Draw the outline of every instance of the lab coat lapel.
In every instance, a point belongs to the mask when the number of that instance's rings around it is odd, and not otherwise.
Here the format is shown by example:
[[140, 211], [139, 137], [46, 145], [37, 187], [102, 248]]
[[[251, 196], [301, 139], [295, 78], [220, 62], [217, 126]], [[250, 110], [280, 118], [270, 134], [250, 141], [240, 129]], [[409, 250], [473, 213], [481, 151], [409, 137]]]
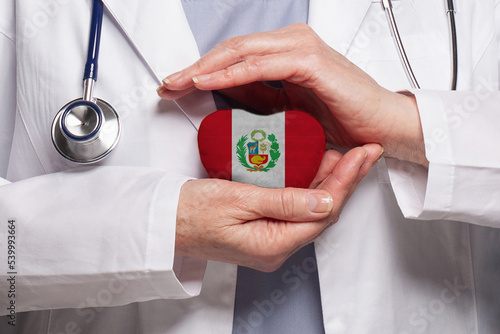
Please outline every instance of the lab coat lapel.
[[310, 0], [309, 15], [308, 23], [325, 42], [337, 51], [342, 54], [346, 53], [368, 10], [372, 0], [352, 0], [348, 1], [342, 0]]
[[[106, 7], [136, 52], [138, 56], [151, 73], [160, 86], [161, 79], [190, 65], [199, 59], [199, 53], [195, 39], [191, 31], [180, 0], [151, 0], [147, 1], [137, 0], [103, 0]], [[204, 116], [216, 109], [212, 96], [209, 92], [196, 92], [187, 99], [180, 99], [176, 101], [179, 106], [197, 129]]]

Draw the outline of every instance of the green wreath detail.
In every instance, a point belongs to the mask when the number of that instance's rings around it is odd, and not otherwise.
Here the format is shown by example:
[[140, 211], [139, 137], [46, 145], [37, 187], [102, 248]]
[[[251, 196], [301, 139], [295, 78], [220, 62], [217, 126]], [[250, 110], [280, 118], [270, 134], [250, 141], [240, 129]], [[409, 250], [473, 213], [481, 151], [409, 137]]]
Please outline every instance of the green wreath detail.
[[277, 162], [281, 155], [279, 151], [279, 145], [275, 135], [270, 133], [267, 137], [271, 143], [270, 150], [269, 155], [270, 153], [271, 160], [266, 167], [259, 169], [248, 164], [246, 157], [247, 153], [247, 148], [245, 144], [248, 140], [248, 135], [243, 135], [236, 144], [237, 150], [236, 152], [238, 157], [239, 162], [250, 171], [261, 171], [266, 172], [275, 167]]
[[[251, 134], [251, 138], [253, 141], [257, 141], [261, 142], [265, 140], [267, 136], [265, 132], [262, 130], [253, 130]], [[253, 137], [258, 133], [260, 133], [262, 135], [262, 139], [258, 140]]]

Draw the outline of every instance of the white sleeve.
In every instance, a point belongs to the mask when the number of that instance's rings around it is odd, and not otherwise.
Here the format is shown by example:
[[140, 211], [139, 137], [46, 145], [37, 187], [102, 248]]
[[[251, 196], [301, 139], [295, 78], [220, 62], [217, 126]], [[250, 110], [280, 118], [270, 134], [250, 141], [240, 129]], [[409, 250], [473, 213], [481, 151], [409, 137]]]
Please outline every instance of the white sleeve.
[[121, 167], [91, 167], [40, 176], [12, 183], [5, 179], [11, 148], [16, 108], [15, 88], [16, 84], [14, 15], [10, 16], [14, 1], [5, 1], [0, 7], [0, 53], [2, 57], [2, 68], [0, 72], [0, 95], [2, 99], [0, 116], [0, 315], [8, 314], [13, 304], [16, 312], [48, 309], [113, 306], [161, 298], [187, 298], [199, 293], [206, 263], [200, 260], [174, 256], [177, 207], [180, 189], [187, 177], [149, 168]]
[[[469, 91], [450, 92], [417, 90], [413, 91], [417, 100], [425, 143], [426, 156], [430, 163], [428, 170], [419, 165], [387, 158], [390, 180], [399, 205], [406, 218], [430, 220], [435, 219], [454, 220], [475, 224], [500, 228], [500, 92], [498, 88], [499, 55], [498, 42], [500, 35], [500, 1], [495, 0], [495, 9], [491, 16], [481, 16], [486, 22], [476, 29], [483, 29], [475, 32], [473, 40], [477, 41], [474, 51], [477, 61], [473, 67], [471, 77], [467, 81], [471, 87]], [[463, 76], [468, 77], [467, 66], [462, 66], [459, 71]], [[468, 55], [467, 50], [463, 50], [462, 55]]]
[[[498, 147], [500, 140], [500, 92], [484, 90], [485, 91], [467, 92], [433, 92], [423, 91], [415, 92], [419, 107], [426, 146], [426, 156], [430, 163], [428, 170], [421, 166], [392, 159], [387, 159], [391, 182], [400, 207], [407, 218], [424, 219], [438, 219], [453, 220], [500, 228], [500, 151]], [[481, 94], [488, 95], [487, 98], [480, 98]]]
[[0, 111], [0, 185], [6, 182], [1, 178], [5, 178], [10, 152], [14, 127], [16, 100], [16, 63], [15, 59], [16, 55], [14, 20], [14, 5], [12, 1], [7, 1], [0, 8], [5, 12], [2, 14], [8, 14], [5, 19], [0, 19], [0, 51], [2, 66], [0, 73], [0, 93], [2, 104]]
[[[14, 287], [16, 308], [18, 312], [41, 309], [112, 306], [162, 298], [185, 298], [198, 294], [205, 267], [204, 261], [178, 257], [181, 262], [174, 265], [175, 223], [176, 212], [180, 188], [187, 178], [168, 174], [161, 170], [131, 167], [88, 167], [36, 177], [6, 185], [0, 186], [0, 280], [0, 291], [9, 291]], [[1, 314], [6, 314], [11, 299], [7, 293], [0, 294]], [[174, 266], [178, 269], [178, 276], [174, 271]], [[15, 277], [13, 286], [10, 277]]]

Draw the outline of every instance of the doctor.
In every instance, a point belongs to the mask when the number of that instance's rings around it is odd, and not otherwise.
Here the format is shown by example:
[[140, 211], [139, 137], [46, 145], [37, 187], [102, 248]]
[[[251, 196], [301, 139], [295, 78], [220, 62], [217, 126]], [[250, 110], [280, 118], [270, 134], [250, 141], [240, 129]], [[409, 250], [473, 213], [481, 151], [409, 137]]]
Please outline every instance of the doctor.
[[[339, 121], [352, 141], [335, 141], [346, 146], [362, 144], [368, 138], [346, 126], [344, 88], [373, 87], [353, 91], [369, 98], [367, 91], [382, 92], [381, 88], [337, 54], [324, 46], [322, 40], [392, 92], [409, 88], [389, 34], [381, 22], [383, 15], [378, 2], [309, 1], [308, 23], [320, 37], [301, 27], [296, 34], [293, 27], [274, 33], [235, 40], [246, 47], [227, 57], [228, 42], [196, 65], [169, 79], [161, 95], [178, 94], [176, 102], [158, 102], [154, 89], [158, 80], [193, 64], [200, 56], [180, 1], [105, 1], [106, 8], [99, 84], [95, 92], [117, 107], [123, 120], [123, 137], [114, 154], [94, 167], [82, 169], [59, 156], [50, 142], [50, 122], [60, 106], [81, 93], [81, 73], [88, 31], [90, 1], [5, 1], [1, 9], [0, 37], [6, 69], [2, 70], [2, 96], [8, 96], [1, 118], [3, 185], [0, 189], [0, 218], [4, 223], [1, 231], [4, 241], [14, 220], [16, 235], [15, 285], [8, 281], [7, 250], [0, 252], [2, 264], [1, 297], [3, 314], [11, 314], [7, 307], [14, 301], [17, 312], [17, 329], [27, 333], [131, 332], [152, 333], [230, 333], [232, 329], [236, 266], [203, 260], [174, 255], [174, 235], [178, 236], [177, 254], [186, 255], [192, 249], [182, 229], [175, 230], [177, 217], [182, 217], [183, 196], [195, 196], [194, 185], [209, 181], [185, 181], [203, 176], [195, 147], [196, 125], [215, 108], [212, 95], [202, 90], [223, 88], [256, 80], [284, 80], [310, 89], [306, 91], [285, 82], [285, 86], [307, 93], [328, 118]], [[448, 87], [450, 74], [447, 22], [443, 4], [432, 1], [398, 1], [401, 30], [421, 86], [431, 90], [415, 92], [424, 141], [414, 145], [426, 154], [396, 155], [398, 145], [382, 142], [388, 155], [402, 159], [381, 161], [362, 181], [344, 208], [340, 222], [324, 232], [316, 244], [325, 333], [490, 333], [498, 331], [499, 269], [499, 179], [500, 157], [496, 153], [498, 110], [495, 8], [493, 1], [457, 3], [461, 51], [459, 93], [440, 92]], [[241, 81], [237, 75], [229, 76], [234, 82], [217, 79], [212, 72], [229, 71], [235, 60], [252, 59], [259, 40], [278, 56], [269, 65], [283, 64], [290, 31], [312, 44], [314, 50], [327, 50], [310, 61], [292, 53], [291, 62], [278, 74], [251, 71], [257, 76]], [[376, 145], [349, 152], [339, 161], [359, 171], [377, 159]], [[338, 155], [328, 157], [325, 169], [356, 183], [358, 175], [345, 168], [334, 168]], [[316, 81], [304, 70], [301, 79], [296, 76], [305, 67], [331, 64]], [[401, 111], [417, 110], [411, 99], [384, 91], [383, 97], [398, 96], [409, 105]], [[225, 91], [235, 98], [246, 98], [239, 90]], [[16, 298], [7, 297], [12, 284]], [[11, 328], [3, 317], [2, 330]], [[278, 303], [281, 299], [275, 295], [268, 298]], [[369, 102], [360, 115], [372, 108]], [[331, 203], [342, 206], [342, 198]], [[349, 194], [350, 187], [338, 188]]]

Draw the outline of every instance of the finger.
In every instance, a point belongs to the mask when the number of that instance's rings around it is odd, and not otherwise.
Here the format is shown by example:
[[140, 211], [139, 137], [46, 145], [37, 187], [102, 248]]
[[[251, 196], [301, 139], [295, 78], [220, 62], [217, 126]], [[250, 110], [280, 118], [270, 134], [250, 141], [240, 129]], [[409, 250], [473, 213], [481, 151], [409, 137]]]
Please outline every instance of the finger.
[[175, 100], [185, 96], [190, 93], [198, 89], [195, 89], [197, 88], [193, 86], [183, 90], [171, 90], [164, 86], [160, 86], [157, 90], [157, 93], [162, 99], [167, 100]]
[[[343, 156], [335, 151], [331, 151], [338, 153], [328, 158], [334, 160], [339, 157], [338, 161], [333, 163], [334, 168], [331, 173], [318, 188], [329, 189], [329, 191], [334, 193], [333, 198], [334, 205], [330, 216], [327, 220], [326, 224], [321, 225], [323, 221], [297, 226], [291, 227], [300, 230], [295, 241], [299, 245], [297, 249], [311, 242], [315, 239], [330, 225], [336, 222], [344, 206], [363, 177], [367, 174], [371, 167], [377, 163], [383, 153], [381, 146], [377, 144], [367, 144], [360, 148], [354, 149], [348, 152]], [[306, 235], [310, 238], [305, 239]]]
[[249, 256], [252, 261], [246, 265], [259, 270], [266, 271], [273, 271], [280, 267], [283, 262], [291, 255], [308, 243], [315, 239], [328, 225], [327, 218], [315, 221], [298, 222], [282, 221], [262, 220], [252, 221], [238, 226], [238, 231], [232, 229], [233, 235], [243, 232], [245, 243], [238, 244], [237, 248]]
[[291, 188], [271, 189], [257, 187], [253, 187], [252, 191], [246, 191], [244, 203], [247, 211], [252, 215], [244, 218], [251, 220], [265, 217], [274, 219], [280, 221], [291, 221], [296, 222], [313, 221], [328, 217], [334, 205], [331, 194], [324, 190]]
[[366, 144], [362, 146], [367, 152], [367, 157], [365, 161], [361, 167], [357, 177], [352, 186], [346, 198], [346, 202], [350, 197], [359, 183], [368, 173], [372, 167], [376, 164], [383, 154], [383, 150], [381, 146], [377, 144]]
[[[348, 152], [335, 167], [333, 173], [317, 188], [325, 189], [336, 192], [332, 195], [334, 205], [330, 219], [331, 219], [330, 223], [332, 224], [336, 222], [344, 206], [363, 177], [366, 176], [372, 166], [379, 160], [383, 153], [381, 146], [377, 144], [368, 144], [361, 147], [355, 148]], [[359, 166], [360, 157], [359, 154], [364, 151], [364, 158]], [[345, 157], [356, 154], [356, 156], [352, 159], [345, 159]]]
[[295, 82], [292, 78], [297, 77], [301, 77], [300, 67], [289, 66], [292, 64], [297, 64], [297, 58], [301, 57], [287, 52], [280, 54], [264, 55], [245, 59], [227, 67], [219, 67], [211, 71], [206, 70], [203, 72], [189, 68], [168, 77], [163, 80], [163, 88], [157, 88], [162, 92], [168, 91], [173, 94], [190, 90], [194, 87], [203, 90], [220, 90], [249, 84], [254, 82], [288, 80]]
[[[198, 76], [220, 71], [242, 62], [250, 62], [254, 59], [258, 59], [270, 55], [284, 55], [290, 53], [294, 54], [299, 53], [299, 55], [295, 58], [294, 63], [300, 62], [309, 54], [314, 52], [313, 48], [319, 45], [320, 39], [314, 31], [306, 25], [302, 24], [296, 24], [274, 31], [240, 36], [229, 39], [219, 44], [212, 50], [194, 64], [180, 72], [169, 76], [165, 80], [165, 85], [169, 87], [173, 90], [182, 90], [193, 85], [192, 77], [201, 78]], [[288, 63], [288, 67], [292, 67], [288, 61], [284, 60], [281, 62], [276, 62], [281, 64]]]
[[247, 58], [267, 54], [280, 53], [296, 49], [298, 40], [296, 34], [300, 29], [313, 31], [305, 25], [295, 25], [269, 32], [251, 34], [243, 36], [239, 36], [228, 39], [218, 44], [198, 61], [181, 72], [168, 76], [166, 81], [180, 87], [188, 83], [191, 78], [197, 75], [217, 71], [235, 64]]
[[363, 145], [363, 147], [367, 152], [367, 157], [363, 165], [360, 170], [359, 175], [358, 173], [358, 178], [361, 179], [368, 174], [368, 173], [373, 166], [379, 161], [382, 156], [384, 152], [383, 148], [378, 144], [372, 143], [368, 144]]
[[[337, 219], [349, 194], [368, 155], [367, 151], [360, 146], [348, 152], [338, 160], [331, 173], [320, 185], [318, 189], [310, 191], [303, 189], [288, 188], [282, 189], [269, 189], [274, 193], [268, 195], [263, 202], [252, 204], [251, 199], [249, 205], [260, 208], [255, 214], [295, 223], [286, 225], [286, 234], [287, 256], [291, 254], [300, 247], [312, 241], [327, 227]], [[334, 162], [338, 155], [331, 153], [329, 158]], [[325, 189], [331, 196], [326, 196], [325, 192], [314, 193]], [[318, 205], [319, 210], [311, 210], [314, 205]]]
[[[333, 207], [329, 216], [322, 220], [307, 224], [297, 224], [290, 228], [294, 230], [290, 237], [290, 241], [297, 245], [294, 251], [316, 239], [326, 228], [337, 221], [344, 205], [357, 181], [358, 175], [368, 155], [367, 151], [362, 146], [349, 151], [344, 155], [335, 163], [331, 174], [316, 188], [326, 190], [332, 195], [333, 202]], [[332, 155], [331, 160], [340, 156]]]
[[329, 150], [325, 152], [325, 153], [317, 173], [309, 188], [315, 188], [332, 173], [334, 167], [342, 157], [342, 155], [340, 152], [333, 150]]
[[248, 84], [252, 82], [265, 81], [287, 80], [291, 82], [303, 82], [307, 72], [312, 70], [310, 66], [306, 66], [302, 63], [298, 54], [290, 52], [285, 53], [257, 56], [242, 60], [242, 61], [216, 71], [206, 73], [201, 75], [197, 75], [192, 78], [194, 84], [198, 89], [205, 90], [216, 90]]
[[338, 215], [349, 195], [358, 178], [361, 169], [368, 156], [368, 152], [362, 147], [358, 147], [351, 150], [344, 155], [342, 157], [334, 167], [332, 172], [318, 187], [318, 189], [323, 189], [328, 191], [332, 196], [334, 205], [331, 213]]
[[[331, 151], [325, 154], [324, 165], [319, 172], [322, 176], [331, 172], [318, 189], [328, 190], [332, 197], [328, 205], [331, 215], [312, 215], [305, 213], [305, 194], [311, 195], [304, 190], [291, 188], [283, 189], [270, 189], [275, 195], [279, 194], [280, 200], [272, 197], [267, 197], [264, 204], [258, 214], [286, 221], [293, 221], [292, 225], [279, 222], [263, 225], [257, 221], [246, 226], [254, 231], [257, 226], [265, 227], [267, 235], [272, 232], [275, 247], [262, 240], [268, 255], [263, 257], [271, 261], [249, 264], [261, 270], [273, 270], [297, 250], [315, 239], [330, 225], [337, 220], [344, 205], [357, 184], [379, 157], [382, 149], [376, 144], [369, 144], [364, 147], [356, 148], [348, 152], [343, 157], [339, 152]], [[325, 193], [317, 193], [322, 197]], [[253, 206], [251, 200], [248, 205]], [[314, 219], [323, 216], [323, 219]]]
[[249, 34], [242, 36], [238, 36], [230, 38], [219, 43], [198, 62], [188, 69], [196, 71], [202, 69], [202, 72], [212, 71], [235, 64], [246, 58], [263, 55], [287, 52], [296, 49], [300, 44], [296, 35], [301, 28], [312, 30], [307, 27], [299, 27], [300, 25], [293, 25], [272, 31]]

